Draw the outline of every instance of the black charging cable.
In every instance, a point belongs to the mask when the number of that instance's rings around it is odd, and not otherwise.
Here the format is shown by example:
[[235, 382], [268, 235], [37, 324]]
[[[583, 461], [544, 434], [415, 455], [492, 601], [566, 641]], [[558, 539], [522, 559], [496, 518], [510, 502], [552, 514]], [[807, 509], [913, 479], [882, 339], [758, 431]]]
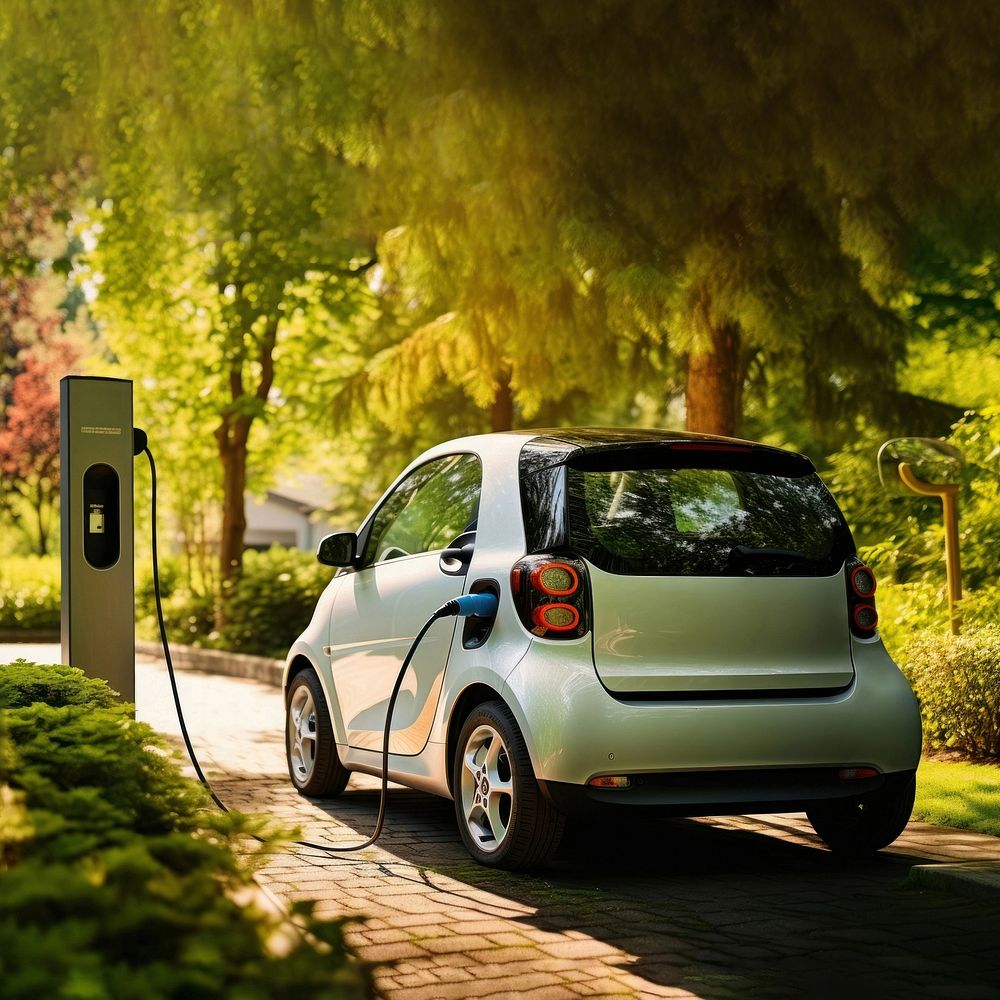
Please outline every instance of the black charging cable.
[[[358, 851], [374, 844], [382, 832], [384, 822], [388, 792], [388, 771], [389, 745], [392, 717], [403, 679], [420, 642], [435, 621], [445, 617], [464, 616], [493, 617], [497, 612], [498, 599], [490, 593], [464, 595], [448, 602], [437, 609], [418, 631], [399, 669], [388, 704], [382, 744], [382, 768], [379, 807], [374, 831], [368, 839], [358, 845], [338, 846], [295, 840], [296, 845], [333, 853], [344, 853]], [[188, 732], [180, 699], [163, 616], [159, 582], [157, 532], [157, 480], [155, 462], [143, 431], [134, 428], [134, 455], [145, 453], [149, 463], [151, 476], [151, 540], [154, 595], [159, 631], [176, 711], [184, 743], [198, 779], [208, 792], [216, 806], [225, 813], [231, 811], [216, 793], [202, 770]]]

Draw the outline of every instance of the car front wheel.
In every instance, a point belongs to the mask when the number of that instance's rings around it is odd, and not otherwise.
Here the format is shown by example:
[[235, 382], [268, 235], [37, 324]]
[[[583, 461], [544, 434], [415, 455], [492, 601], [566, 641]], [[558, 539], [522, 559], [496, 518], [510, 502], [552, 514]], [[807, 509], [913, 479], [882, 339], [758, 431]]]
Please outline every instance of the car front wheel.
[[834, 853], [847, 857], [862, 857], [870, 855], [892, 843], [902, 833], [911, 815], [915, 796], [915, 775], [909, 775], [901, 780], [889, 782], [878, 790], [855, 799], [837, 800], [819, 803], [807, 811], [807, 816], [814, 829]]
[[319, 678], [313, 669], [309, 668], [297, 674], [289, 686], [286, 704], [286, 754], [290, 777], [301, 794], [313, 797], [331, 797], [341, 794], [349, 781], [350, 773], [342, 764], [338, 755], [329, 713]]
[[524, 741], [513, 715], [504, 703], [498, 700], [479, 705], [466, 719], [460, 734], [454, 762], [453, 787], [457, 822], [466, 847], [474, 859], [486, 866], [513, 870], [543, 865], [556, 850], [564, 828], [565, 819], [543, 795], [536, 781]]

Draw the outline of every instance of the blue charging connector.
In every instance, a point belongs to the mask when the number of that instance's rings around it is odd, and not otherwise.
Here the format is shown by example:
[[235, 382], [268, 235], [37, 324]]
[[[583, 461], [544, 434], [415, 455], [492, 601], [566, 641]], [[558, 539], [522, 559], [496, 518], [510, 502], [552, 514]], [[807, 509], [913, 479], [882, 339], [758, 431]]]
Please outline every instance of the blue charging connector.
[[496, 615], [498, 608], [498, 599], [494, 594], [487, 592], [481, 592], [461, 596], [448, 602], [440, 608], [436, 614], [441, 617], [456, 615], [462, 617], [474, 616], [478, 617], [491, 618]]

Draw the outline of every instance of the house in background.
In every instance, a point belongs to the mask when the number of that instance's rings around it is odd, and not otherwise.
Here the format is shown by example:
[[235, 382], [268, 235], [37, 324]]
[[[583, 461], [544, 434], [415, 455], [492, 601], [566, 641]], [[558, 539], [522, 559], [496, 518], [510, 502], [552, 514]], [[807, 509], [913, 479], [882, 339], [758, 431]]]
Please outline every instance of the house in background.
[[247, 493], [245, 500], [247, 526], [244, 538], [246, 548], [261, 550], [277, 545], [311, 551], [315, 551], [321, 537], [338, 530], [349, 530], [336, 520], [335, 491], [318, 476], [299, 476], [293, 485], [289, 483], [278, 484], [262, 498], [256, 498]]

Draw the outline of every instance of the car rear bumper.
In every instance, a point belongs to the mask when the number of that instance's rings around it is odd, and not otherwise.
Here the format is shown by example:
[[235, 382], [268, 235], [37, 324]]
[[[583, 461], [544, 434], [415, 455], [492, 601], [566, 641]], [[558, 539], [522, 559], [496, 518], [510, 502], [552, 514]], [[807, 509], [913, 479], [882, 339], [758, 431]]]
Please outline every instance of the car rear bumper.
[[[597, 775], [649, 776], [643, 784], [634, 783], [632, 797], [637, 803], [662, 774], [763, 772], [870, 767], [884, 774], [914, 771], [920, 758], [921, 730], [918, 706], [908, 684], [879, 641], [853, 642], [856, 678], [846, 689], [833, 694], [679, 701], [625, 700], [606, 691], [585, 655], [584, 640], [578, 643], [534, 643], [507, 678], [502, 692], [520, 725], [538, 780], [584, 787]], [[760, 786], [761, 801], [799, 801], [800, 790], [772, 792]], [[747, 807], [756, 793], [749, 786], [736, 800]]]
[[614, 789], [547, 781], [538, 782], [544, 794], [563, 814], [578, 816], [597, 815], [624, 811], [669, 816], [702, 816], [804, 811], [818, 802], [859, 797], [883, 789], [901, 788], [913, 777], [913, 770], [883, 774], [870, 778], [845, 780], [838, 776], [838, 768], [775, 768], [698, 772], [669, 772], [631, 776], [631, 784], [628, 788]]

